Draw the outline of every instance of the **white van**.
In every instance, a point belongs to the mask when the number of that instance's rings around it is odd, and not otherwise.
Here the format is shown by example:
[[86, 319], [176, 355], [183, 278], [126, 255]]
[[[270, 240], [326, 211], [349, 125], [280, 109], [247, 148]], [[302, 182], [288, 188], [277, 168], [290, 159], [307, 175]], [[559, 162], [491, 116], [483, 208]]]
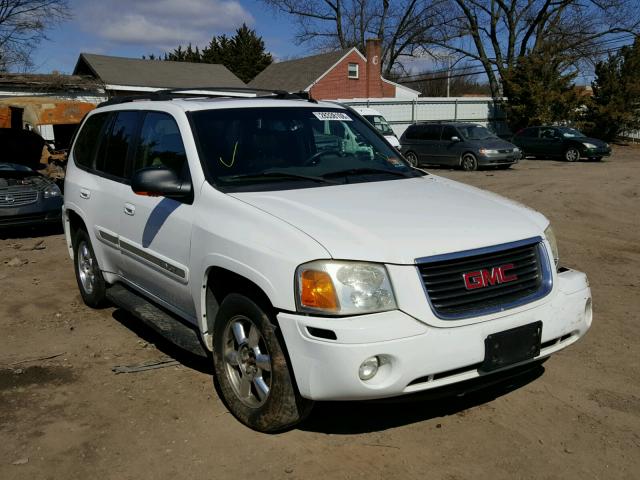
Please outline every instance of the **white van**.
[[357, 106], [352, 108], [369, 122], [379, 131], [380, 131], [393, 147], [398, 148], [400, 147], [400, 142], [387, 121], [381, 113], [374, 109], [366, 107]]

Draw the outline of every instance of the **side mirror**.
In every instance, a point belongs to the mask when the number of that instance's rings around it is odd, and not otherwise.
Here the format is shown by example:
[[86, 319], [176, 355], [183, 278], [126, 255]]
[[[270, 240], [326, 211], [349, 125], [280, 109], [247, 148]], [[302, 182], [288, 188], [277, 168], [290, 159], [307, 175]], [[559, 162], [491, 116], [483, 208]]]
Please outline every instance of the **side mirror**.
[[461, 141], [459, 137], [457, 136], [452, 136], [451, 139], [452, 142], [459, 142]]
[[149, 167], [138, 170], [134, 174], [132, 180], [131, 187], [134, 192], [139, 195], [150, 196], [162, 196], [175, 199], [183, 199], [192, 196], [192, 186], [190, 181], [180, 179], [174, 171], [165, 167]]

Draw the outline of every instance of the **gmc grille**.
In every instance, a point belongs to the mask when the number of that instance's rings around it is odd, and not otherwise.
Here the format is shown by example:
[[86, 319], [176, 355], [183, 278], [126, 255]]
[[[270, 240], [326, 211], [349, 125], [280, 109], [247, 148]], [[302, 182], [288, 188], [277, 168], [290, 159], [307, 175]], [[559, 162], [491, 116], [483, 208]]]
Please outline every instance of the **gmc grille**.
[[[527, 303], [546, 295], [551, 290], [551, 275], [544, 245], [539, 237], [489, 249], [476, 250], [418, 260], [418, 269], [427, 295], [434, 313], [439, 317], [445, 319], [457, 319], [495, 312]], [[509, 264], [509, 277], [518, 277], [513, 280], [508, 280], [503, 283], [492, 281], [481, 287], [468, 289], [463, 275], [472, 272], [486, 271], [489, 275], [492, 270]]]

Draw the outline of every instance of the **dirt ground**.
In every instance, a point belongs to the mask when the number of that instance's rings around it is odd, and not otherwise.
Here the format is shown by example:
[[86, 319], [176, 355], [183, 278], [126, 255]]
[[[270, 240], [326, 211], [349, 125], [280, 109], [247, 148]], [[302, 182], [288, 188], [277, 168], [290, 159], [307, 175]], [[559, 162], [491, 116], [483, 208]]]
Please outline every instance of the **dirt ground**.
[[[600, 163], [527, 160], [508, 171], [461, 172], [435, 169], [433, 173], [483, 187], [522, 202], [550, 217], [558, 235], [562, 264], [588, 272], [594, 298], [594, 324], [584, 340], [551, 358], [538, 373], [523, 379], [519, 384], [458, 398], [404, 403], [318, 403], [309, 420], [298, 428], [275, 436], [256, 433], [243, 426], [228, 413], [213, 389], [210, 363], [181, 353], [122, 311], [111, 308], [95, 311], [82, 305], [61, 233], [34, 238], [24, 234], [0, 240], [0, 479], [19, 479], [321, 478], [476, 479], [640, 479], [640, 149], [619, 146], [611, 158]], [[176, 366], [132, 374], [114, 374], [111, 367], [161, 359], [169, 355], [180, 362]]]

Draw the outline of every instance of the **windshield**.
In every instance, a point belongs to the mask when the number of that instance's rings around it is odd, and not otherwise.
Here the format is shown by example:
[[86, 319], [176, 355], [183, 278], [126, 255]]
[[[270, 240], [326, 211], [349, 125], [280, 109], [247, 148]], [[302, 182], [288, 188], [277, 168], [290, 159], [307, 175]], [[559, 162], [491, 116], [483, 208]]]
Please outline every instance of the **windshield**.
[[368, 121], [378, 130], [384, 135], [394, 135], [394, 133], [390, 126], [384, 117], [377, 115], [365, 115], [364, 118]]
[[562, 127], [558, 129], [564, 138], [576, 138], [585, 137], [585, 135], [581, 132], [577, 130], [570, 128], [566, 127]]
[[413, 169], [373, 131], [372, 127], [346, 110], [300, 107], [215, 109], [192, 112], [192, 121], [199, 145], [199, 152], [209, 179], [217, 186], [225, 189], [256, 190], [303, 188], [344, 183], [390, 180], [405, 177], [423, 176], [424, 172]]
[[458, 125], [457, 128], [466, 140], [484, 140], [492, 138], [497, 138], [493, 133], [486, 128], [480, 125]]

